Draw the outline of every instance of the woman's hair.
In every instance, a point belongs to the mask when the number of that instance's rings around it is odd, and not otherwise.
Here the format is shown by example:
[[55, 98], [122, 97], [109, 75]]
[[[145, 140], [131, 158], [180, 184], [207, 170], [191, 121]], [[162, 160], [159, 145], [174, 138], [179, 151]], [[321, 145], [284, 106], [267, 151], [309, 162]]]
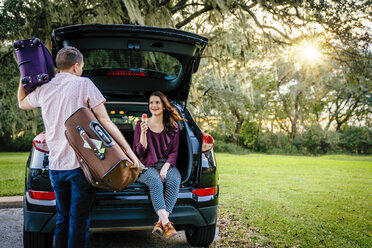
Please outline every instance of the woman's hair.
[[163, 104], [164, 108], [163, 115], [163, 121], [164, 129], [166, 133], [175, 131], [176, 127], [175, 126], [175, 121], [178, 120], [183, 120], [177, 111], [176, 108], [172, 107], [167, 98], [162, 92], [158, 91], [155, 91], [157, 92], [153, 92], [150, 96], [149, 99], [153, 96], [158, 96], [161, 100]]
[[56, 56], [56, 64], [57, 68], [61, 70], [65, 70], [70, 68], [75, 64], [77, 63], [80, 64], [83, 62], [83, 56], [79, 50], [74, 47], [65, 47], [58, 51], [58, 52]]

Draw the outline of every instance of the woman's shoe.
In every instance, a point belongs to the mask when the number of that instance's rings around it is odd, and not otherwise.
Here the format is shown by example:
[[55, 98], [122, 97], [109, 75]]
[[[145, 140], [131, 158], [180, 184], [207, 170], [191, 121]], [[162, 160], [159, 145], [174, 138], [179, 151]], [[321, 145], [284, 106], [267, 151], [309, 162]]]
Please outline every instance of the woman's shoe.
[[152, 234], [158, 237], [164, 237], [164, 233], [162, 225], [160, 222], [156, 222], [158, 223], [155, 223], [155, 225], [152, 231]]
[[169, 222], [163, 226], [164, 234], [165, 238], [167, 238], [167, 239], [172, 237], [176, 235], [177, 232], [174, 227], [173, 227], [171, 222]]

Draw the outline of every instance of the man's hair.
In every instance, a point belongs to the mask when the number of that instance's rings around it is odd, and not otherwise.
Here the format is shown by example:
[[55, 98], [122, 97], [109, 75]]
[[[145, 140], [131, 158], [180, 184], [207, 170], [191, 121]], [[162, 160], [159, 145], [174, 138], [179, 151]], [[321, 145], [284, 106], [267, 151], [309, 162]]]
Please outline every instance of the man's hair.
[[71, 68], [74, 64], [78, 63], [79, 64], [83, 62], [83, 56], [81, 52], [77, 49], [74, 47], [64, 47], [58, 51], [56, 58], [56, 64], [57, 68], [61, 70], [65, 70]]

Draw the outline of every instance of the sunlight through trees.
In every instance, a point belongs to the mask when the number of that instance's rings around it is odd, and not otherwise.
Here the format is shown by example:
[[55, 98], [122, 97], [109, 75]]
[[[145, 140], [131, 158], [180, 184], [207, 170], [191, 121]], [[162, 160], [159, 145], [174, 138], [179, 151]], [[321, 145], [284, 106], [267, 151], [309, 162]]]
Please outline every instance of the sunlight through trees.
[[220, 139], [242, 145], [242, 128], [244, 123], [257, 123], [257, 151], [260, 138], [271, 132], [282, 132], [287, 136], [291, 144], [313, 125], [319, 125], [325, 130], [338, 130], [352, 126], [371, 128], [372, 118], [371, 48], [372, 6], [368, 0], [354, 1], [341, 0], [309, 1], [205, 0], [153, 0], [149, 1], [115, 0], [71, 1], [5, 0], [0, 8], [0, 64], [3, 68], [0, 80], [0, 135], [15, 135], [21, 131], [32, 132], [42, 129], [40, 118], [35, 118], [39, 113], [23, 112], [14, 107], [16, 86], [18, 82], [17, 66], [13, 57], [12, 42], [19, 39], [31, 37], [39, 37], [48, 45], [52, 28], [73, 24], [90, 23], [126, 23], [177, 28], [197, 33], [210, 39], [198, 71], [194, 76], [187, 105], [202, 127]]

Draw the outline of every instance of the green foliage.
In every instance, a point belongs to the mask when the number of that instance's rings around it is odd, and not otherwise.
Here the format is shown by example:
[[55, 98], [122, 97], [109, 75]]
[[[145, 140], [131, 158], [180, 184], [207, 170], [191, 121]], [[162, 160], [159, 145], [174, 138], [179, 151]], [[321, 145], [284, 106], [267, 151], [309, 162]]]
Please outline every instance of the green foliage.
[[205, 127], [207, 132], [220, 134], [224, 135], [226, 140], [237, 144], [239, 143], [239, 131], [244, 120], [248, 118], [254, 114], [254, 104], [255, 100], [253, 94], [257, 94], [247, 87], [249, 83], [249, 72], [244, 75], [241, 74], [241, 69], [244, 65], [245, 56], [244, 51], [239, 45], [242, 38], [241, 33], [245, 30], [233, 25], [231, 29], [225, 29], [218, 27], [214, 30], [206, 35], [210, 38], [210, 42], [206, 49], [204, 56], [209, 59], [202, 59], [199, 69], [195, 76], [190, 91], [189, 109], [196, 118], [199, 124], [203, 125], [203, 123], [213, 120], [217, 122], [216, 126]]
[[2, 11], [0, 12], [0, 21], [1, 25], [0, 26], [0, 41], [2, 41], [8, 39], [13, 39], [10, 37], [14, 37], [15, 34], [19, 34], [21, 27], [25, 24], [25, 20], [22, 16], [20, 10], [25, 7], [24, 4], [25, 1], [19, 0], [14, 0], [12, 1], [5, 1], [4, 4]]
[[29, 151], [32, 147], [32, 142], [35, 136], [35, 134], [31, 132], [27, 132], [22, 135], [13, 139], [10, 135], [6, 134], [0, 137], [0, 150], [6, 152], [24, 152]]
[[347, 153], [368, 154], [372, 154], [372, 129], [365, 127], [357, 127], [353, 126], [349, 127], [344, 127], [342, 130], [336, 131], [324, 129], [317, 123], [306, 128], [303, 133], [299, 135], [291, 142], [288, 134], [282, 132], [276, 133], [269, 131], [264, 131], [259, 133], [258, 146], [256, 149], [261, 152], [279, 154], [293, 154], [316, 155], [339, 153]]
[[289, 137], [287, 134], [282, 132], [276, 133], [270, 131], [267, 131], [260, 133], [258, 150], [261, 152], [272, 153], [277, 153], [281, 154], [285, 153], [290, 154], [295, 154], [298, 152], [296, 147], [291, 144]]
[[245, 120], [240, 130], [240, 138], [242, 139], [244, 146], [246, 146], [249, 150], [253, 151], [257, 151], [258, 141], [259, 130], [258, 125], [256, 122], [250, 122], [249, 120]]
[[87, 2], [65, 1], [35, 1], [5, 0], [0, 10], [0, 64], [1, 68], [0, 75], [0, 143], [5, 144], [14, 144], [7, 147], [18, 150], [23, 148], [24, 138], [16, 138], [24, 132], [27, 133], [24, 137], [28, 137], [28, 132], [34, 134], [43, 129], [43, 126], [39, 109], [29, 111], [19, 110], [17, 100], [17, 91], [19, 83], [19, 72], [12, 45], [14, 41], [32, 37], [38, 37], [46, 44], [50, 44], [50, 36], [52, 28], [70, 24], [89, 23], [128, 23], [123, 14], [121, 6], [121, 1], [91, 1]]
[[0, 66], [4, 69], [1, 71], [0, 86], [0, 141], [9, 142], [9, 138], [14, 140], [22, 131], [31, 132], [35, 135], [42, 125], [42, 123], [39, 108], [31, 111], [24, 111], [19, 109], [18, 105], [16, 92], [19, 84], [19, 73], [16, 62], [12, 56], [5, 56], [6, 52], [0, 51], [0, 56], [4, 55], [3, 59], [0, 62]]
[[215, 140], [215, 144], [214, 149], [215, 152], [219, 152], [235, 154], [244, 154], [249, 153], [249, 150], [246, 149], [242, 147], [232, 143], [228, 143], [222, 140]]
[[340, 140], [339, 144], [342, 149], [346, 152], [350, 152], [360, 154], [371, 154], [372, 152], [372, 130], [371, 128], [363, 127], [356, 127], [350, 126], [352, 127], [344, 127], [344, 128], [340, 130]]
[[304, 133], [294, 141], [294, 143], [300, 151], [304, 154], [308, 154], [319, 155], [337, 151], [337, 146], [339, 142], [339, 137], [338, 133], [334, 131], [325, 130], [324, 131], [320, 125], [312, 125], [306, 129]]
[[[339, 130], [344, 126], [358, 126], [362, 123], [371, 128], [372, 71], [370, 46], [371, 35], [366, 26], [372, 7], [369, 0], [355, 1], [263, 1], [218, 0], [198, 1], [191, 0], [179, 1], [163, 1], [101, 0], [79, 1], [4, 0], [0, 9], [0, 110], [0, 139], [14, 139], [23, 132], [35, 133], [42, 128], [40, 110], [24, 111], [18, 109], [16, 99], [19, 75], [12, 47], [15, 40], [38, 36], [45, 44], [49, 44], [51, 29], [65, 25], [95, 23], [112, 24], [126, 23], [179, 28], [209, 37], [209, 44], [204, 52], [198, 72], [194, 75], [188, 102], [188, 108], [202, 129], [229, 143], [243, 144], [251, 150], [296, 153], [298, 148], [301, 152], [318, 154], [333, 150], [333, 144], [323, 130], [313, 131], [321, 136], [318, 141], [308, 136], [302, 138], [302, 130], [307, 129], [305, 123], [315, 123], [327, 120], [326, 131], [334, 127]], [[319, 61], [306, 61], [297, 51], [307, 42], [316, 44], [323, 55]], [[248, 121], [259, 123], [258, 129], [262, 129], [260, 123], [267, 122], [280, 131], [279, 136], [263, 130], [255, 134], [255, 127], [242, 127]], [[360, 149], [343, 144], [342, 149]], [[313, 149], [309, 144], [325, 143]]]

